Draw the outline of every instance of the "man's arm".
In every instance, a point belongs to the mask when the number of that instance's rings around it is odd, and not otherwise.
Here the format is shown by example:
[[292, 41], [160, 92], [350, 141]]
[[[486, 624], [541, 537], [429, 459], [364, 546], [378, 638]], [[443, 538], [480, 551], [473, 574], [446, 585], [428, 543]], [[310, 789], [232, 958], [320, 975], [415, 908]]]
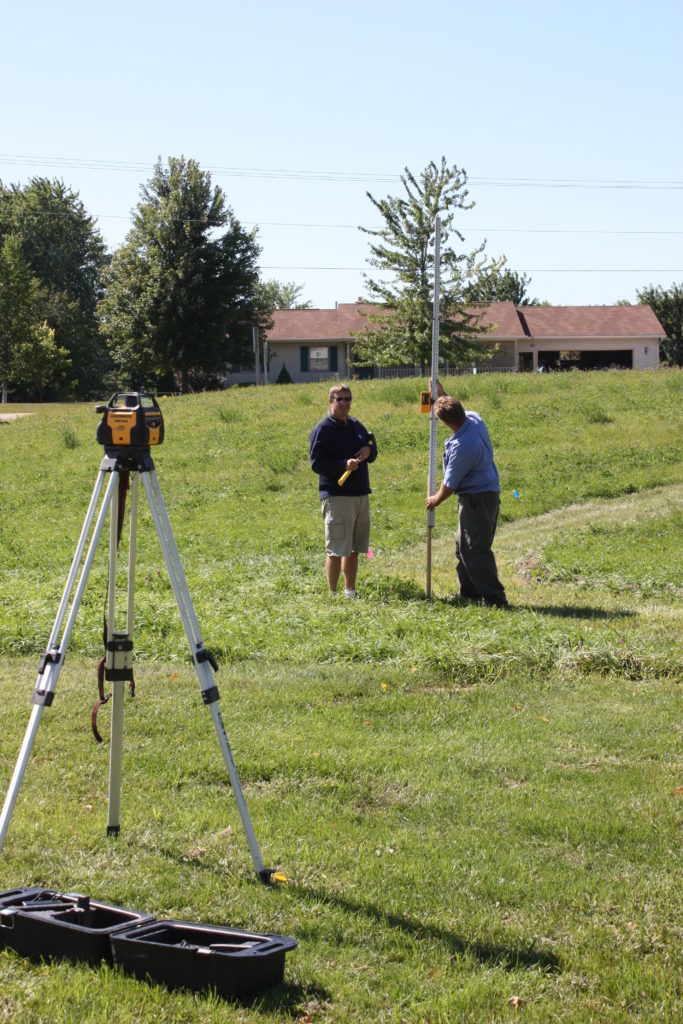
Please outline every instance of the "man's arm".
[[435, 495], [426, 498], [426, 508], [429, 509], [434, 508], [440, 504], [453, 494], [453, 490], [442, 483], [439, 489]]

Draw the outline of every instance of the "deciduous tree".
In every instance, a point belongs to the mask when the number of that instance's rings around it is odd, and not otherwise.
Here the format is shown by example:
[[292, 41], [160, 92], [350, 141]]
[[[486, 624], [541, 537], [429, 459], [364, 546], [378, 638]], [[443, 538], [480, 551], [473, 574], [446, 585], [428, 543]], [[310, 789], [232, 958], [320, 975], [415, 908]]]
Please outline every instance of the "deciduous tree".
[[482, 268], [484, 244], [470, 252], [457, 251], [448, 241], [452, 237], [464, 243], [464, 237], [454, 223], [457, 213], [471, 209], [474, 204], [468, 200], [467, 173], [456, 166], [449, 167], [443, 156], [440, 165], [431, 162], [417, 178], [407, 167], [401, 177], [404, 195], [377, 199], [368, 191], [368, 198], [383, 219], [383, 227], [376, 229], [360, 228], [371, 237], [369, 264], [383, 276], [364, 276], [369, 302], [379, 304], [379, 310], [368, 315], [368, 326], [356, 338], [355, 357], [360, 364], [419, 364], [424, 370], [431, 356], [433, 311], [435, 218], [439, 214], [441, 226], [440, 288], [440, 354], [449, 361], [471, 365], [472, 361], [488, 359], [491, 351], [478, 325], [480, 316], [465, 305], [466, 282]]
[[263, 314], [268, 316], [278, 309], [307, 309], [312, 307], [310, 301], [300, 301], [300, 297], [304, 287], [294, 282], [282, 282], [272, 279], [259, 281], [256, 290], [256, 298], [259, 309], [263, 311]]
[[528, 297], [527, 291], [532, 279], [525, 274], [520, 274], [507, 268], [505, 256], [499, 261], [495, 262], [482, 269], [478, 276], [467, 285], [464, 292], [464, 296], [467, 302], [482, 302], [509, 301], [518, 306], [539, 305], [538, 299]]
[[257, 259], [260, 252], [254, 233], [243, 230], [219, 187], [212, 187], [211, 178], [194, 160], [170, 158], [165, 168], [159, 160], [150, 180], [142, 189], [132, 228], [122, 248], [116, 252], [106, 277], [107, 291], [100, 307], [103, 328], [122, 383], [150, 386], [172, 373], [183, 391], [221, 371], [227, 362], [248, 359], [252, 344], [252, 328], [259, 320], [254, 297], [258, 279]]
[[655, 313], [666, 333], [666, 338], [660, 348], [660, 357], [663, 362], [676, 366], [683, 366], [683, 284], [673, 284], [667, 291], [660, 286], [650, 286], [636, 292], [639, 303], [650, 305]]
[[21, 239], [16, 234], [7, 234], [0, 244], [0, 389], [2, 403], [7, 402], [10, 391], [20, 398], [41, 398], [48, 385], [62, 377], [70, 364], [68, 352], [56, 343], [54, 330], [47, 324], [48, 294], [24, 258]]
[[47, 295], [45, 319], [54, 336], [56, 350], [66, 350], [71, 364], [70, 381], [63, 380], [58, 396], [92, 397], [99, 393], [108, 364], [106, 349], [98, 330], [96, 306], [101, 294], [101, 274], [107, 260], [104, 242], [92, 219], [78, 196], [61, 181], [36, 177], [23, 188], [17, 185], [0, 186], [0, 241], [11, 234], [20, 241], [21, 254]]

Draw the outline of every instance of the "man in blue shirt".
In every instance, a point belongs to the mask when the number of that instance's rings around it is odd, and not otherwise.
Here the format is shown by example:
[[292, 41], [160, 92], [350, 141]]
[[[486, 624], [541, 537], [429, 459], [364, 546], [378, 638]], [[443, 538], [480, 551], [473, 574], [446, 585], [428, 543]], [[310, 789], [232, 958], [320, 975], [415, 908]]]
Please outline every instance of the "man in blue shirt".
[[315, 426], [310, 436], [310, 461], [312, 470], [319, 475], [319, 490], [325, 527], [327, 583], [331, 594], [336, 595], [340, 571], [344, 577], [346, 597], [356, 598], [356, 581], [359, 552], [368, 552], [370, 528], [369, 498], [370, 490], [367, 464], [376, 458], [377, 452], [375, 439], [358, 420], [349, 415], [351, 392], [348, 386], [337, 384], [329, 390], [329, 414]]
[[446, 441], [443, 462], [443, 481], [436, 494], [426, 499], [427, 508], [435, 508], [455, 492], [458, 496], [458, 529], [455, 548], [461, 597], [466, 600], [483, 600], [487, 605], [508, 608], [505, 591], [498, 577], [496, 562], [492, 550], [500, 505], [500, 484], [490, 439], [485, 423], [478, 413], [465, 410], [459, 401], [446, 395], [441, 384], [437, 382], [438, 397], [434, 406], [437, 417], [454, 432]]

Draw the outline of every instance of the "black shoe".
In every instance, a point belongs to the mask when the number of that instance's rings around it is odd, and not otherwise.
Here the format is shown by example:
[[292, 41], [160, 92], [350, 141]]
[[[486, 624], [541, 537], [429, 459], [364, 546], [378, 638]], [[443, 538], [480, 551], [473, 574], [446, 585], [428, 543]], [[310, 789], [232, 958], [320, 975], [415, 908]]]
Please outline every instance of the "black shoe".
[[484, 599], [484, 603], [489, 607], [495, 607], [503, 609], [509, 609], [510, 606], [506, 598], [487, 598], [489, 599]]

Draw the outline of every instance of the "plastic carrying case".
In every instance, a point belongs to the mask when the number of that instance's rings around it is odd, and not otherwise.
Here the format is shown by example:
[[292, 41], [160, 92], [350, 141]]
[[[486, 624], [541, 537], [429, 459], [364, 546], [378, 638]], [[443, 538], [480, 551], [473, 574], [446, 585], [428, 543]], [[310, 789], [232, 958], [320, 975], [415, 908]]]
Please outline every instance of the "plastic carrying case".
[[96, 964], [102, 960], [120, 965], [125, 972], [143, 980], [159, 982], [170, 988], [211, 989], [226, 997], [245, 997], [283, 982], [285, 954], [296, 947], [296, 941], [289, 937], [259, 934], [223, 926], [176, 921], [158, 921], [151, 915], [128, 910], [77, 894], [59, 894], [51, 890], [28, 887], [0, 892], [0, 948], [10, 948], [33, 959], [66, 958]]
[[11, 948], [20, 954], [34, 959], [49, 958], [65, 958], [84, 961], [95, 964], [102, 960], [112, 963], [111, 937], [116, 931], [153, 920], [152, 915], [139, 913], [94, 900], [80, 894], [61, 894], [45, 889], [27, 888], [0, 892], [0, 948]]
[[289, 937], [256, 934], [227, 927], [176, 921], [156, 921], [133, 928], [122, 929], [111, 935], [114, 962], [120, 964], [125, 971], [141, 979], [149, 978], [172, 988], [202, 989], [211, 988], [224, 997], [242, 997], [281, 983], [284, 975], [285, 953], [296, 947], [296, 941]]

